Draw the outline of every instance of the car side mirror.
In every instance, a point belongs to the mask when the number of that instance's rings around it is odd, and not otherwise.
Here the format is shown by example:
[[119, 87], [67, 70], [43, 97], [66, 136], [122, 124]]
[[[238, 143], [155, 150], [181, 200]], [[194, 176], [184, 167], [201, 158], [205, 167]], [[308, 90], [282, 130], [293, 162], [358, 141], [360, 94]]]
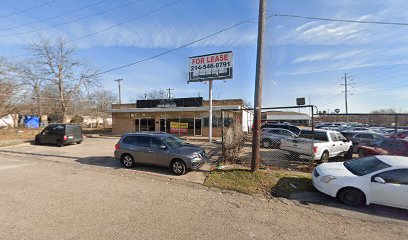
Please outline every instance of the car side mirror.
[[374, 181], [378, 183], [385, 184], [386, 182], [383, 178], [379, 177], [375, 177], [374, 180]]
[[161, 144], [160, 149], [164, 150], [168, 148], [166, 147], [168, 146], [162, 145]]

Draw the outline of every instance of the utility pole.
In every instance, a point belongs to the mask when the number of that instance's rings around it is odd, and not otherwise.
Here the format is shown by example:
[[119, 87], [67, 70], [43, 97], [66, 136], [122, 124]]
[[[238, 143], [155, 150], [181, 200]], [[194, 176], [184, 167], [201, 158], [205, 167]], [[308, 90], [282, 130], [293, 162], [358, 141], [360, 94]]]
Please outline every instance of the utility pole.
[[264, 42], [265, 22], [266, 0], [259, 0], [259, 13], [258, 28], [257, 51], [256, 74], [255, 85], [254, 108], [254, 120], [253, 135], [252, 152], [251, 171], [255, 172], [259, 170], [260, 158], [260, 129], [261, 121], [262, 99], [262, 91], [263, 69], [263, 50]]
[[212, 140], [212, 124], [213, 112], [212, 95], [213, 95], [212, 93], [213, 85], [212, 87], [213, 81], [214, 80], [209, 80], [209, 141], [211, 144]]
[[121, 87], [120, 82], [124, 80], [122, 79], [115, 79], [114, 81], [118, 82], [119, 96], [119, 104], [121, 104]]
[[171, 91], [175, 89], [167, 88], [169, 89], [165, 89], [168, 91], [168, 97], [170, 100], [171, 96]]
[[346, 120], [347, 123], [349, 121], [348, 112], [348, 95], [349, 91], [348, 87], [349, 85], [353, 85], [355, 83], [349, 83], [348, 80], [349, 79], [353, 78], [347, 75], [349, 73], [344, 73], [344, 78], [343, 76], [344, 82], [345, 83], [340, 85], [344, 85], [345, 101]]

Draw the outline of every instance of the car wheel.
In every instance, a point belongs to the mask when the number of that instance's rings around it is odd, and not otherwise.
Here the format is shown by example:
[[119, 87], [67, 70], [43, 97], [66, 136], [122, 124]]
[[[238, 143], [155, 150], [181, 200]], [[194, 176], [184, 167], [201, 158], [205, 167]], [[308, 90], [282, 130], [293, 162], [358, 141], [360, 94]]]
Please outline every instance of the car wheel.
[[349, 187], [347, 188], [341, 189], [338, 194], [338, 199], [342, 202], [348, 205], [353, 206], [360, 206], [364, 204], [365, 202], [365, 195], [361, 190], [354, 188]]
[[262, 145], [263, 148], [271, 148], [272, 144], [272, 142], [271, 141], [267, 139], [267, 140], [262, 141], [261, 145]]
[[83, 141], [79, 141], [75, 143], [80, 144], [83, 143], [81, 142]]
[[321, 163], [325, 163], [329, 162], [329, 158], [330, 158], [329, 152], [325, 151], [325, 153], [324, 151], [321, 157]]
[[364, 149], [359, 149], [358, 151], [358, 155], [360, 158], [365, 156], [365, 152]]
[[56, 145], [59, 147], [63, 147], [63, 142], [59, 139], [56, 141]]
[[121, 161], [122, 165], [126, 168], [131, 168], [135, 166], [135, 162], [133, 156], [129, 154], [126, 154], [121, 157]]
[[174, 175], [182, 175], [186, 173], [187, 171], [186, 164], [181, 160], [174, 160], [171, 164], [171, 169]]

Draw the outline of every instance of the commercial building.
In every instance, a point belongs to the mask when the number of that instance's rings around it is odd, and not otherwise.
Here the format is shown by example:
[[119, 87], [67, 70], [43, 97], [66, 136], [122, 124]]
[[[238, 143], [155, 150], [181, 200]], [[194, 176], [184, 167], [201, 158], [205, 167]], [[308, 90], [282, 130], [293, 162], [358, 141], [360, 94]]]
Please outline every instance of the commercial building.
[[296, 125], [300, 125], [309, 126], [311, 122], [311, 118], [309, 115], [302, 113], [295, 112], [289, 111], [265, 111], [267, 112], [262, 112], [262, 118], [261, 118], [263, 122], [287, 123], [288, 123]]
[[[131, 104], [114, 104], [109, 111], [112, 115], [112, 134], [122, 134], [127, 132], [158, 131], [180, 135], [199, 136], [208, 136], [209, 128], [209, 102], [200, 97], [194, 98], [182, 98], [149, 100], [139, 100], [135, 103]], [[224, 114], [224, 124], [241, 124], [244, 131], [249, 131], [252, 125], [252, 112], [246, 110], [243, 99], [227, 99], [225, 100], [213, 100], [213, 137], [221, 136], [222, 120], [222, 110], [228, 110], [228, 114]]]

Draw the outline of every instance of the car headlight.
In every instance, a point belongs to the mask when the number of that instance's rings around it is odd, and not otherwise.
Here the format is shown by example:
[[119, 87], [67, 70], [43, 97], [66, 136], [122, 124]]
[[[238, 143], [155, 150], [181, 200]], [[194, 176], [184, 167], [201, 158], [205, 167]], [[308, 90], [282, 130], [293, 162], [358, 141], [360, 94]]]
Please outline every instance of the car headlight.
[[201, 158], [201, 156], [199, 154], [195, 153], [188, 156], [188, 157], [192, 159]]
[[325, 183], [328, 183], [335, 179], [336, 179], [336, 177], [329, 175], [325, 175], [327, 176], [324, 176], [319, 180]]

